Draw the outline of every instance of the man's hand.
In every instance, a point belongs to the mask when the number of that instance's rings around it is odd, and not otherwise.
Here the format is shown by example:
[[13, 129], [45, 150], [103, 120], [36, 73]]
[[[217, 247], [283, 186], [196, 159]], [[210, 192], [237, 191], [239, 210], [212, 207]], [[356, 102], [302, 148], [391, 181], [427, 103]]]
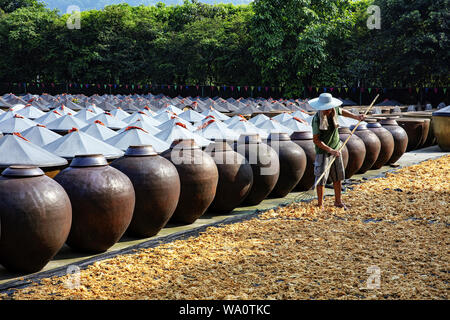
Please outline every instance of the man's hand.
[[364, 121], [366, 119], [366, 115], [362, 115], [364, 114], [360, 115], [357, 115], [356, 117], [357, 119], [355, 120]]
[[337, 150], [331, 150], [329, 153], [337, 158], [341, 156], [341, 153]]

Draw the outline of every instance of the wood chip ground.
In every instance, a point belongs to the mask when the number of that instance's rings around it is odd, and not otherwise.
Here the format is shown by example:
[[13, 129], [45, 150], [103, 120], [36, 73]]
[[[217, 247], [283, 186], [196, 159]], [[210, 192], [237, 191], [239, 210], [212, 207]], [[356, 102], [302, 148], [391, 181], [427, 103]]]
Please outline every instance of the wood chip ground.
[[[344, 200], [350, 208], [346, 211], [332, 207], [333, 197], [326, 199], [327, 208], [322, 212], [315, 207], [315, 203], [298, 203], [266, 212], [256, 219], [221, 227], [211, 227], [197, 237], [178, 241], [99, 262], [80, 272], [79, 287], [68, 286], [75, 281], [73, 276], [45, 279], [40, 283], [15, 292], [12, 296], [0, 296], [5, 299], [216, 299], [293, 299], [448, 299], [449, 287], [450, 155], [436, 160], [432, 160], [387, 174], [386, 178], [375, 179], [359, 185], [344, 195]], [[369, 278], [378, 277], [379, 288], [367, 287]], [[379, 269], [379, 276], [371, 273]]]

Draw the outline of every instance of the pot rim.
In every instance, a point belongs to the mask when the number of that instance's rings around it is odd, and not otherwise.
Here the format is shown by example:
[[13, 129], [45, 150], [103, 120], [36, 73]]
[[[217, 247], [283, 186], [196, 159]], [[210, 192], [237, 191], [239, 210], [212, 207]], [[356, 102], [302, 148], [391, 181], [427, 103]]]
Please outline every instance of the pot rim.
[[75, 156], [71, 162], [70, 167], [96, 167], [107, 166], [108, 164], [107, 160], [103, 154], [87, 154], [83, 155], [75, 155]]
[[35, 166], [31, 166], [13, 165], [14, 166], [10, 166], [3, 171], [1, 175], [5, 177], [36, 177], [45, 175], [45, 174], [39, 167]]

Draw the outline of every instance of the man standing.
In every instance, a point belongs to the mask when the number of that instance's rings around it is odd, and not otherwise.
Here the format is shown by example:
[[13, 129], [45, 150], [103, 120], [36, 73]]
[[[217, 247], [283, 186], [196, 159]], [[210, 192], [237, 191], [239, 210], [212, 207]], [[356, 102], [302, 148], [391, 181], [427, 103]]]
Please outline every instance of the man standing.
[[[314, 165], [314, 173], [316, 177], [318, 200], [318, 206], [323, 209], [323, 198], [325, 186], [329, 176], [332, 180], [335, 194], [335, 206], [341, 208], [347, 209], [341, 198], [342, 182], [345, 178], [345, 170], [340, 152], [338, 151], [341, 145], [338, 129], [339, 128], [338, 119], [339, 115], [361, 121], [365, 119], [365, 115], [355, 115], [341, 108], [342, 103], [339, 99], [333, 98], [331, 94], [327, 93], [323, 93], [317, 98], [309, 101], [310, 106], [318, 111], [312, 119], [313, 140], [315, 145], [316, 157]], [[317, 179], [323, 174], [333, 157], [337, 157], [329, 170], [325, 174], [323, 178], [317, 183]]]

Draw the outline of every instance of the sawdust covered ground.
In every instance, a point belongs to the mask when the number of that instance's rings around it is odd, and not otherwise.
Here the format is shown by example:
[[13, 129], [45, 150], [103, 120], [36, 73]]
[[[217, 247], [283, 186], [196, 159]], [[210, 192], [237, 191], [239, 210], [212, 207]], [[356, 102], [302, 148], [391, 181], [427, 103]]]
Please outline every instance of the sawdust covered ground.
[[[256, 299], [448, 299], [449, 287], [449, 243], [450, 156], [399, 170], [394, 174], [356, 186], [343, 197], [351, 207], [349, 211], [328, 207], [321, 213], [311, 204], [299, 203], [263, 213], [259, 218], [227, 226], [210, 228], [198, 237], [175, 242], [96, 263], [80, 273], [80, 287], [71, 289], [68, 284], [77, 282], [66, 277], [48, 279], [3, 298], [28, 299]], [[331, 205], [334, 199], [328, 198], [326, 202]], [[378, 284], [379, 288], [369, 289]], [[376, 280], [368, 283], [368, 278]]]

